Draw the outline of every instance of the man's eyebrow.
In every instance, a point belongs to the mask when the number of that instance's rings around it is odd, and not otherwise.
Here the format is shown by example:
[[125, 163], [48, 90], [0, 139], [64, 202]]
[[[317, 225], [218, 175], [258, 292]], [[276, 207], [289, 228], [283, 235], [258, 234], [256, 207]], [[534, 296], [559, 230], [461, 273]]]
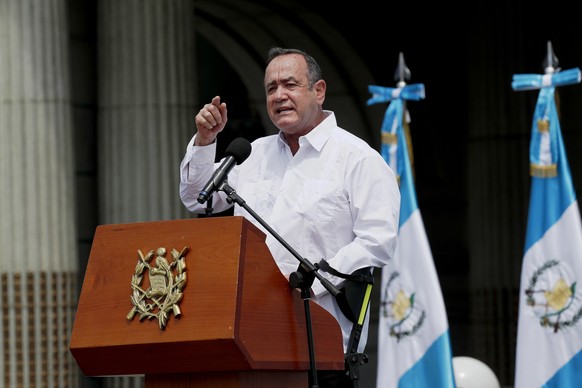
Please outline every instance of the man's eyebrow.
[[267, 83], [266, 86], [270, 86], [276, 84], [280, 82], [285, 83], [292, 81], [293, 82], [298, 82], [298, 80], [293, 76], [292, 76], [279, 80], [273, 80]]

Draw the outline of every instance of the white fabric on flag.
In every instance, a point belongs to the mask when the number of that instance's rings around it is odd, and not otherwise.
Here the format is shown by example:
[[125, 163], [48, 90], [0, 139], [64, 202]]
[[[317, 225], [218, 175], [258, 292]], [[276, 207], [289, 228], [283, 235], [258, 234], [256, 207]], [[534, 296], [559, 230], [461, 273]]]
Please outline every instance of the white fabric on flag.
[[446, 312], [430, 249], [419, 210], [417, 209], [400, 228], [399, 238], [393, 265], [385, 266], [382, 270], [380, 319], [379, 317], [377, 388], [406, 387], [454, 387], [454, 376], [452, 368], [452, 357]]

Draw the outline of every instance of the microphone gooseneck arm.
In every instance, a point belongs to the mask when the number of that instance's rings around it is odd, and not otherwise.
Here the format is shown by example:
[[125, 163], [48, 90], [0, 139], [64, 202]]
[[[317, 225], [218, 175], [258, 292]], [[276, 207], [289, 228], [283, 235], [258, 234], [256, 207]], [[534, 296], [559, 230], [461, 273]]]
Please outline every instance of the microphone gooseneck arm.
[[318, 272], [318, 268], [308, 260], [304, 258], [297, 252], [277, 233], [252, 209], [246, 203], [236, 192], [233, 188], [228, 185], [227, 181], [224, 182], [219, 189], [226, 193], [230, 201], [234, 202], [245, 209], [249, 213], [274, 237], [301, 263], [303, 270], [309, 274], [311, 274], [319, 280], [329, 293], [336, 297], [341, 292], [330, 281], [325, 278]]

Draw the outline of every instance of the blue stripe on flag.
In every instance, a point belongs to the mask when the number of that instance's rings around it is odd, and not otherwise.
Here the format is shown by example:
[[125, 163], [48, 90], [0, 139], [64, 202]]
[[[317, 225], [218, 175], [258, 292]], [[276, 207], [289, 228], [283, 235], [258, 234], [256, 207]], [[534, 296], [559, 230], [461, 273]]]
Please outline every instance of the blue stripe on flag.
[[[552, 137], [551, 141], [555, 141], [554, 148], [558, 153], [555, 157], [558, 169], [556, 177], [548, 178], [532, 177], [529, 211], [529, 217], [526, 236], [525, 251], [542, 238], [546, 231], [557, 221], [576, 198], [567, 161], [566, 154], [559, 124], [559, 120], [554, 100], [554, 92], [553, 88], [542, 89], [537, 103], [549, 108], [549, 120]], [[537, 120], [543, 118], [544, 111], [536, 108], [532, 128], [532, 134], [537, 130]], [[536, 137], [532, 135], [532, 139]]]
[[410, 163], [409, 164], [408, 146], [404, 132], [405, 131], [400, 131], [398, 138], [399, 153], [402, 153], [402, 158], [407, 161], [403, 165], [403, 174], [401, 175], [400, 188], [402, 198], [406, 198], [407, 199], [401, 202], [400, 226], [404, 224], [410, 217], [412, 213], [418, 209], [418, 205], [414, 187], [413, 176]]
[[431, 388], [437, 388], [444, 387], [449, 388], [455, 386], [454, 375], [450, 373], [442, 373], [451, 368], [451, 364], [452, 355], [448, 330], [435, 340], [435, 341], [426, 351], [423, 357], [401, 377], [398, 387], [402, 388], [419, 387], [426, 387], [430, 385]]
[[403, 101], [399, 99], [392, 100], [388, 107], [383, 121], [382, 128], [383, 133], [395, 134], [397, 138], [397, 145], [382, 143], [382, 156], [393, 169], [400, 179], [400, 185], [401, 197], [407, 199], [401, 201], [400, 217], [399, 226], [405, 224], [411, 215], [418, 207], [417, 200], [414, 188], [413, 176], [409, 160], [408, 145], [402, 124], [403, 110]]
[[547, 383], [542, 386], [544, 388], [553, 388], [574, 387], [578, 387], [582, 385], [582, 383], [580, 380], [580, 370], [582, 370], [582, 351], [580, 351], [551, 378]]

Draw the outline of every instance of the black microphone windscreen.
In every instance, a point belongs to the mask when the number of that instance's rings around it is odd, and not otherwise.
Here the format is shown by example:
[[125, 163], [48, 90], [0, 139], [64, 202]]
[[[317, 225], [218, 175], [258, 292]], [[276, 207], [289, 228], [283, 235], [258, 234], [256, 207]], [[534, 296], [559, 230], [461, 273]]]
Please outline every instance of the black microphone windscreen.
[[230, 143], [225, 152], [225, 156], [232, 156], [235, 160], [237, 165], [241, 163], [248, 158], [251, 152], [251, 145], [249, 141], [241, 137], [235, 139]]

